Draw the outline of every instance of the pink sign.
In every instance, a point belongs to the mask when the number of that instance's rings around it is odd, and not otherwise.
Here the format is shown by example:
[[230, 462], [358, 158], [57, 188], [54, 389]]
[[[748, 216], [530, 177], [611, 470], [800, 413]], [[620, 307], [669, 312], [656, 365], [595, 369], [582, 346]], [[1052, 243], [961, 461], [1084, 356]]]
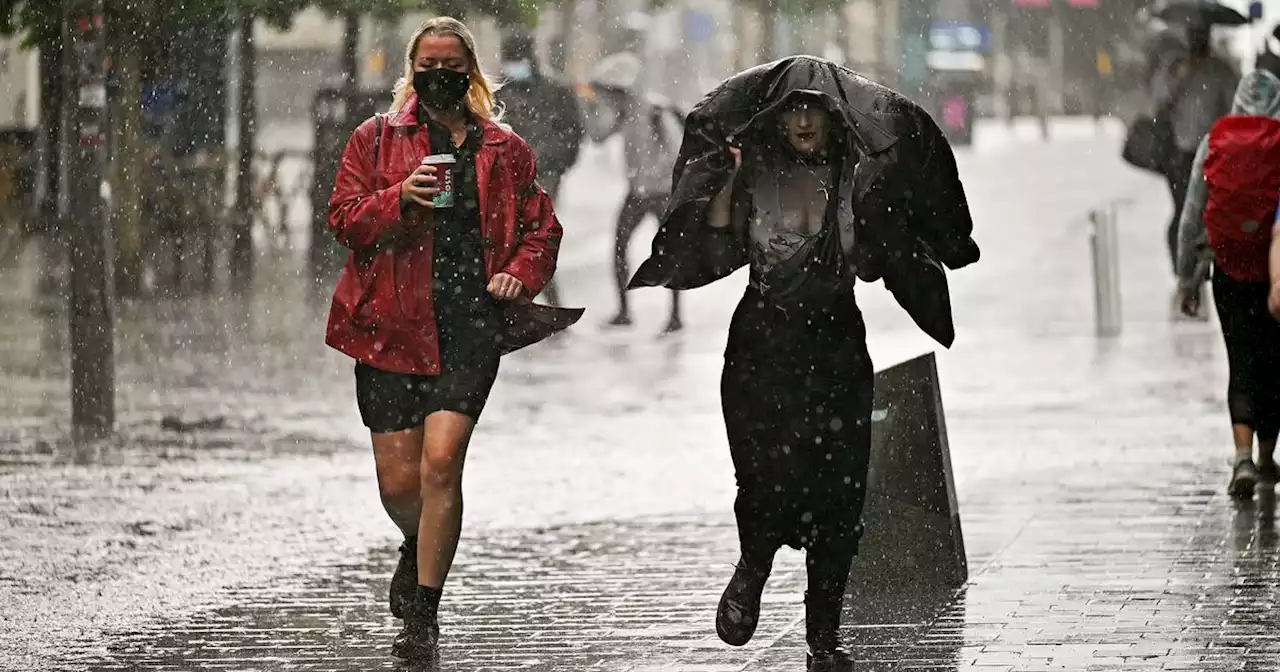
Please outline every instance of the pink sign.
[[955, 96], [944, 101], [942, 107], [943, 125], [950, 129], [956, 130], [963, 129], [966, 125], [968, 110], [967, 102], [963, 96]]

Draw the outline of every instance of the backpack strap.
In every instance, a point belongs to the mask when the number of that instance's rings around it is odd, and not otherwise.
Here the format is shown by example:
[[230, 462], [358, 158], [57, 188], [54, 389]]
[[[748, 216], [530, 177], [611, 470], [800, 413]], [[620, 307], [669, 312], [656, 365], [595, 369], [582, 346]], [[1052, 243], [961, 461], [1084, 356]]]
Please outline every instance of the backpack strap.
[[373, 150], [374, 165], [376, 170], [377, 160], [379, 155], [384, 123], [384, 115], [381, 113], [375, 113], [374, 117], [375, 121], [375, 130], [376, 128]]

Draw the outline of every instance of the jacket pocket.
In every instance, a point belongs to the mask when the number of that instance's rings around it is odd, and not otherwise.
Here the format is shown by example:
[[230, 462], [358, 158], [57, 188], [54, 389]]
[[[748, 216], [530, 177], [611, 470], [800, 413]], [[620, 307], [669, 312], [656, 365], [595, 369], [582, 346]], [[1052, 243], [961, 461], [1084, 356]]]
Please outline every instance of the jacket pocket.
[[357, 258], [353, 260], [351, 267], [355, 271], [351, 274], [356, 286], [356, 301], [349, 307], [352, 323], [358, 327], [368, 329], [386, 325], [394, 315], [399, 313], [399, 307], [394, 295], [394, 286], [389, 284], [394, 279], [393, 270], [394, 258], [391, 250], [383, 249], [377, 252], [366, 262]]

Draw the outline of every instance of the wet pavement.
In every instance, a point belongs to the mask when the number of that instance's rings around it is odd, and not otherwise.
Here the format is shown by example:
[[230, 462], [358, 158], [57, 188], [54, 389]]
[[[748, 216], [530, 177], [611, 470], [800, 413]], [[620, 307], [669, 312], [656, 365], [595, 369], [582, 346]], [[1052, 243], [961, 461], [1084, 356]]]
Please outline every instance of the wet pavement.
[[[971, 577], [959, 596], [912, 595], [906, 580], [881, 600], [852, 603], [846, 633], [864, 670], [1280, 670], [1280, 620], [1274, 615], [1280, 579], [1274, 492], [1238, 506], [1223, 495], [1230, 444], [1225, 413], [1226, 360], [1214, 324], [1168, 321], [1170, 280], [1161, 236], [1169, 208], [1164, 185], [1120, 166], [1116, 128], [1100, 137], [1084, 124], [1066, 123], [1052, 143], [990, 129], [960, 160], [984, 251], [982, 263], [951, 276], [959, 339], [938, 361]], [[397, 540], [377, 501], [366, 437], [353, 404], [350, 363], [320, 344], [323, 311], [310, 307], [284, 259], [271, 265], [253, 300], [131, 306], [121, 310], [120, 439], [86, 452], [66, 445], [65, 343], [56, 312], [33, 310], [23, 282], [4, 281], [0, 383], [0, 669], [357, 670], [392, 668], [385, 649], [397, 625], [383, 606]], [[584, 323], [564, 338], [508, 358], [468, 459], [466, 531], [442, 609], [447, 670], [675, 670], [727, 672], [803, 669], [802, 556], [784, 550], [766, 592], [765, 617], [753, 644], [738, 650], [720, 644], [711, 625], [716, 601], [735, 559], [731, 469], [718, 414], [718, 374], [725, 327], [742, 286], [741, 276], [687, 296], [686, 333], [658, 339], [667, 296], [655, 291], [636, 296], [637, 327], [626, 333], [599, 329], [613, 310], [607, 260], [618, 184], [602, 179], [611, 158], [592, 154], [566, 187], [563, 299], [590, 308]], [[1133, 199], [1120, 213], [1125, 333], [1110, 342], [1093, 337], [1086, 210], [1111, 198]], [[860, 289], [876, 363], [883, 367], [932, 347], [878, 286]]]

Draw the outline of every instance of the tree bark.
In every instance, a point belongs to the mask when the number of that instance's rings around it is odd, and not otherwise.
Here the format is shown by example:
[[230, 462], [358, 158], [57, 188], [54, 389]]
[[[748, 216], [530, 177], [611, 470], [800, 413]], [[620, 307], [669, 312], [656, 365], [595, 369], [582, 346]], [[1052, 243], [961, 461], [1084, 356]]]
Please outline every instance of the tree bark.
[[562, 75], [566, 72], [570, 58], [569, 35], [574, 4], [572, 0], [560, 0], [556, 3], [555, 16], [556, 23], [551, 38], [549, 53], [551, 67], [553, 71]]
[[343, 84], [344, 92], [349, 96], [355, 93], [358, 89], [359, 63], [358, 52], [360, 29], [360, 13], [356, 11], [348, 11], [343, 14], [344, 26], [343, 45], [341, 65], [343, 76]]
[[760, 62], [769, 62], [777, 58], [777, 28], [778, 10], [774, 1], [768, 0], [759, 12], [761, 23]]
[[232, 242], [230, 256], [230, 288], [234, 294], [244, 294], [251, 288], [255, 274], [252, 235], [254, 216], [252, 199], [253, 181], [253, 161], [256, 145], [256, 56], [253, 38], [254, 15], [242, 5], [237, 18], [236, 35], [239, 57], [237, 77], [239, 81], [239, 97], [237, 111], [239, 137], [236, 152], [235, 213], [232, 219]]
[[69, 309], [71, 422], [75, 441], [91, 441], [110, 435], [114, 426], [114, 304], [110, 251], [110, 231], [99, 190], [105, 164], [105, 52], [100, 30], [94, 28], [103, 18], [103, 0], [64, 0], [63, 43], [74, 47], [64, 60], [62, 120], [65, 164], [62, 173], [64, 197], [62, 202], [70, 241], [71, 272]]
[[41, 174], [42, 197], [38, 207], [38, 214], [43, 232], [42, 250], [44, 259], [40, 269], [39, 294], [48, 298], [65, 296], [66, 241], [59, 209], [59, 197], [63, 186], [60, 177], [64, 145], [61, 139], [64, 71], [63, 59], [66, 52], [60, 39], [56, 44], [42, 45], [40, 52], [40, 80], [41, 109], [40, 113], [41, 145]]
[[141, 293], [144, 228], [142, 186], [145, 180], [142, 145], [141, 122], [142, 55], [139, 51], [154, 27], [147, 17], [147, 9], [130, 0], [115, 0], [107, 9], [107, 19], [112, 28], [106, 35], [113, 70], [117, 81], [116, 94], [111, 102], [111, 120], [115, 127], [116, 149], [108, 180], [111, 185], [114, 205], [111, 215], [116, 239], [115, 278], [118, 293], [133, 298]]

